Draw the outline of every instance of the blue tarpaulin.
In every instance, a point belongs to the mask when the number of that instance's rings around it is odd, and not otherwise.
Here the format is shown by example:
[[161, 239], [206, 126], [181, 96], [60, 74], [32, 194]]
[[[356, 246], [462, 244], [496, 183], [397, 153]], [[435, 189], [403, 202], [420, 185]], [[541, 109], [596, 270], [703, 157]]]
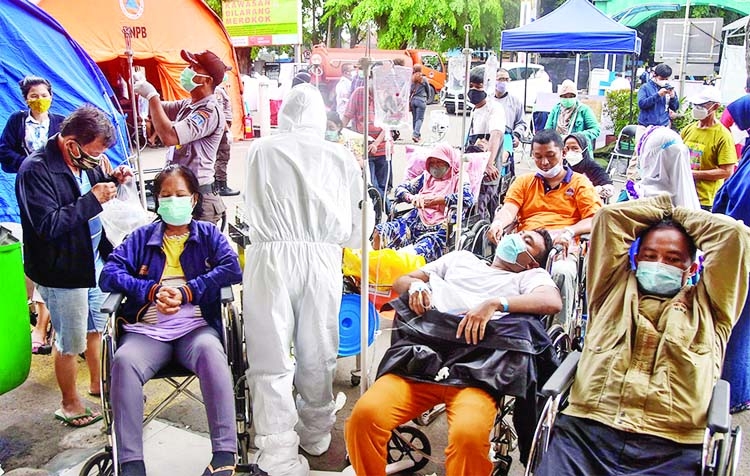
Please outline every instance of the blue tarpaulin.
[[636, 31], [611, 19], [586, 0], [568, 0], [552, 12], [525, 26], [501, 32], [501, 51], [518, 51], [544, 53], [567, 52], [583, 52], [621, 54], [640, 53], [641, 42]]
[[[106, 112], [112, 120], [118, 134], [117, 143], [106, 153], [114, 166], [127, 159], [127, 131], [124, 117], [118, 112], [110, 99], [114, 94], [98, 66], [76, 42], [72, 40], [58, 22], [42, 10], [25, 0], [3, 0], [0, 4], [0, 131], [4, 127], [9, 116], [14, 112], [27, 107], [21, 95], [18, 82], [27, 75], [41, 76], [49, 80], [53, 88], [53, 99], [51, 112], [67, 115], [83, 104], [93, 104]], [[0, 171], [0, 222], [20, 222], [15, 192], [15, 175]]]

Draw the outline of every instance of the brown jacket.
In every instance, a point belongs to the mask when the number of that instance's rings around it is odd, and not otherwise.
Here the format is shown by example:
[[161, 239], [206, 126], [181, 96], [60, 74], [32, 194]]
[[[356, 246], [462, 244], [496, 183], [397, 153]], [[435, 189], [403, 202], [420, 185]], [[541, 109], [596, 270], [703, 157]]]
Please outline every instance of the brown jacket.
[[[606, 206], [595, 216], [587, 271], [588, 277], [589, 315], [585, 346], [579, 365], [566, 414], [591, 419], [624, 431], [654, 435], [680, 443], [693, 444], [702, 442], [711, 390], [720, 375], [726, 345], [732, 328], [743, 307], [747, 293], [750, 268], [750, 230], [740, 222], [723, 215], [672, 207], [669, 197], [667, 195]], [[632, 243], [648, 226], [664, 218], [671, 218], [683, 226], [705, 256], [704, 269], [696, 286], [685, 285], [673, 299], [647, 296], [639, 292], [635, 275], [630, 266], [628, 252]]]

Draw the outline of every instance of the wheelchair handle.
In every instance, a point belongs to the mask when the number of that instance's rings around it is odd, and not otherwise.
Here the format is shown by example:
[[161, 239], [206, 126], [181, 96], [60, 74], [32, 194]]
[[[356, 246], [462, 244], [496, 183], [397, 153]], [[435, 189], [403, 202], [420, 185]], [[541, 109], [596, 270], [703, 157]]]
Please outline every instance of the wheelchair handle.
[[581, 356], [581, 352], [577, 351], [572, 351], [566, 358], [544, 385], [541, 391], [542, 396], [547, 397], [552, 397], [558, 395], [564, 391], [571, 383]]
[[226, 304], [230, 303], [234, 301], [234, 296], [233, 291], [231, 286], [226, 286], [221, 288], [220, 293], [220, 297], [221, 303]]
[[107, 314], [113, 314], [119, 307], [124, 299], [124, 294], [120, 293], [109, 293], [102, 304], [100, 310], [100, 312]]

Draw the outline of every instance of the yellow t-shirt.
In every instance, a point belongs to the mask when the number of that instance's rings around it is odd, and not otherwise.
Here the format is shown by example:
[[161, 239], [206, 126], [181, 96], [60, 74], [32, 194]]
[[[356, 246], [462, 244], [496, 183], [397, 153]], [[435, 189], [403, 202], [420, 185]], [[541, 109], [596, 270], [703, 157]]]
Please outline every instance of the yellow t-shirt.
[[[716, 168], [720, 165], [734, 164], [738, 163], [736, 151], [731, 133], [720, 122], [708, 128], [698, 128], [698, 122], [693, 122], [680, 132], [684, 142], [690, 150], [691, 170], [708, 170]], [[715, 195], [723, 183], [723, 180], [695, 180], [696, 188], [701, 206], [712, 206]]]

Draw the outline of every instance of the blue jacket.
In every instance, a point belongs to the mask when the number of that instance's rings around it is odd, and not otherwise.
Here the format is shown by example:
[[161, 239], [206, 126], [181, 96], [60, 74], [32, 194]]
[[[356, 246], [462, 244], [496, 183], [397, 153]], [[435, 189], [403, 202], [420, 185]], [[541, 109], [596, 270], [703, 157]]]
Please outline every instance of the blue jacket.
[[[106, 292], [117, 292], [125, 294], [127, 298], [118, 314], [118, 322], [136, 323], [144, 314], [153, 301], [158, 291], [166, 260], [162, 247], [165, 225], [161, 220], [134, 230], [111, 254], [100, 275], [100, 288]], [[220, 291], [222, 287], [241, 282], [242, 275], [237, 256], [220, 230], [211, 223], [193, 220], [189, 225], [189, 234], [180, 261], [187, 283], [180, 288], [184, 301], [199, 305], [204, 319], [222, 335]]]
[[[89, 220], [102, 212], [102, 207], [91, 190], [82, 196], [76, 179], [64, 160], [57, 142], [58, 134], [51, 137], [43, 148], [35, 152], [22, 162], [16, 181], [16, 194], [20, 210], [24, 242], [24, 266], [26, 274], [32, 281], [47, 287], [68, 288], [90, 288], [96, 286], [94, 255], [89, 225]], [[92, 187], [97, 183], [115, 181], [100, 167], [85, 171]], [[104, 260], [113, 249], [103, 230], [99, 248], [100, 255]]]
[[[8, 173], [17, 173], [22, 162], [32, 151], [26, 150], [25, 137], [25, 121], [29, 114], [29, 110], [21, 110], [14, 113], [9, 117], [0, 139], [0, 163], [2, 170]], [[59, 132], [60, 126], [64, 119], [64, 116], [53, 113], [49, 113], [49, 123], [48, 138]]]
[[[640, 110], [638, 118], [638, 124], [645, 126], [653, 125], [656, 126], [669, 126], [671, 122], [667, 108], [666, 98], [658, 95], [658, 92], [661, 88], [653, 81], [648, 81], [639, 88], [638, 93], [638, 106]], [[673, 111], [677, 111], [679, 107], [679, 101], [676, 94], [669, 100], [669, 109]]]

